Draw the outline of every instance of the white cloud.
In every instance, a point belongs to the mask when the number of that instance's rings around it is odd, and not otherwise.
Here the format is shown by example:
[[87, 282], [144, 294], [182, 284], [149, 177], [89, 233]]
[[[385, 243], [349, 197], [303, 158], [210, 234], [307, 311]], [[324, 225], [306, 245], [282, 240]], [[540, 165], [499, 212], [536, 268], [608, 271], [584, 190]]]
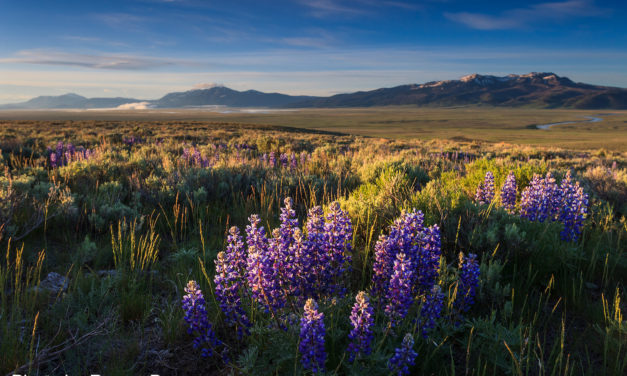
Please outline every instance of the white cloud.
[[495, 30], [514, 29], [526, 27], [532, 24], [550, 21], [558, 21], [571, 18], [576, 18], [598, 16], [605, 14], [607, 12], [595, 6], [591, 1], [585, 0], [569, 0], [562, 2], [553, 2], [537, 4], [526, 8], [518, 8], [505, 11], [498, 15], [492, 15], [480, 13], [465, 12], [451, 13], [444, 13], [445, 17], [451, 20], [465, 25], [471, 28], [482, 30]]
[[133, 103], [129, 103], [117, 106], [116, 109], [121, 110], [142, 110], [154, 108], [149, 102], [137, 102]]
[[184, 65], [193, 65], [192, 62], [174, 59], [116, 54], [104, 54], [100, 55], [92, 54], [81, 54], [50, 50], [35, 49], [18, 51], [12, 57], [0, 58], [0, 63], [47, 65], [54, 66], [80, 67], [85, 68], [109, 70], [141, 70]]

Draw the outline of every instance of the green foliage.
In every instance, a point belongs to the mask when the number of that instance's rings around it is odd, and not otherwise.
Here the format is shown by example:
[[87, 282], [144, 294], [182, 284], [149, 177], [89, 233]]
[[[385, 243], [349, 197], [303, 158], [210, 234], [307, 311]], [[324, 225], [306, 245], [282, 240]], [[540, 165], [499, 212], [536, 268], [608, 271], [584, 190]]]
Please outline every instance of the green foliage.
[[[145, 373], [303, 374], [297, 351], [300, 302], [289, 302], [286, 330], [277, 330], [275, 321], [243, 295], [242, 305], [253, 322], [250, 336], [237, 340], [213, 296], [214, 256], [225, 248], [225, 231], [234, 224], [243, 231], [250, 213], [258, 213], [266, 230], [277, 226], [279, 208], [286, 196], [293, 197], [301, 225], [309, 207], [339, 200], [352, 217], [354, 254], [347, 297], [318, 302], [325, 317], [328, 374], [390, 374], [386, 364], [405, 332], [415, 333], [418, 358], [413, 374], [585, 374], [624, 375], [627, 355], [624, 317], [627, 234], [625, 211], [627, 157], [619, 152], [579, 152], [467, 141], [377, 139], [253, 125], [165, 122], [84, 122], [0, 123], [0, 217], [0, 243], [10, 249], [0, 267], [0, 373], [5, 374], [55, 349], [63, 351], [29, 374], [80, 373], [127, 374]], [[373, 354], [349, 365], [345, 355], [354, 292], [370, 288], [374, 242], [402, 209], [422, 209], [427, 224], [441, 227], [443, 253], [439, 283], [446, 296], [445, 312], [454, 322], [443, 320], [429, 338], [423, 338], [411, 319], [392, 331], [381, 314], [375, 318]], [[534, 175], [551, 171], [558, 180], [570, 169], [592, 197], [581, 240], [567, 244], [559, 239], [559, 222], [534, 223], [501, 210], [498, 192], [510, 170], [516, 175], [519, 194]], [[229, 365], [218, 357], [202, 360], [191, 346], [180, 306], [183, 285], [190, 279], [198, 280], [205, 294], [210, 320], [228, 352]], [[482, 275], [475, 306], [462, 318], [455, 310], [458, 252], [479, 254]], [[46, 148], [63, 139], [94, 149], [94, 158], [51, 170], [46, 160]], [[307, 166], [295, 170], [262, 164], [261, 153], [293, 153], [308, 152]], [[194, 167], [181, 158], [183, 148], [195, 145], [205, 157], [214, 155], [216, 143], [228, 146], [210, 168]], [[497, 202], [489, 206], [476, 206], [472, 195], [487, 171], [494, 172]], [[67, 290], [54, 295], [36, 287], [44, 270], [67, 275], [71, 283]], [[129, 134], [145, 138], [147, 142], [129, 147], [121, 141]], [[234, 145], [254, 145], [257, 149], [236, 155]], [[23, 241], [17, 252], [8, 242]], [[389, 113], [391, 121], [401, 121], [396, 114]], [[419, 306], [409, 314], [415, 318]]]

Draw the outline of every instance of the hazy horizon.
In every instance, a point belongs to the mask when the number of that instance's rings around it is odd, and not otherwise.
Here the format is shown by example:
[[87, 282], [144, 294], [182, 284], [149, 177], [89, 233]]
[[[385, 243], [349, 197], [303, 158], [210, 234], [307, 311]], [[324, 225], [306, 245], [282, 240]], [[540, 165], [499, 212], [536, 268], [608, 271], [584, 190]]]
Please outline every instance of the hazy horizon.
[[244, 1], [233, 4], [213, 4], [192, 0], [135, 0], [131, 1], [86, 2], [64, 1], [55, 2], [35, 1], [6, 4], [0, 16], [0, 104], [22, 102], [41, 95], [59, 95], [72, 92], [86, 97], [128, 97], [147, 100], [156, 99], [170, 92], [183, 91], [217, 82], [232, 89], [320, 96], [414, 83], [454, 79], [472, 73], [500, 75], [550, 71], [578, 82], [609, 86], [627, 87], [627, 47], [626, 6], [585, 0], [514, 2], [505, 3], [448, 1], [292, 0], [260, 5], [256, 2]]

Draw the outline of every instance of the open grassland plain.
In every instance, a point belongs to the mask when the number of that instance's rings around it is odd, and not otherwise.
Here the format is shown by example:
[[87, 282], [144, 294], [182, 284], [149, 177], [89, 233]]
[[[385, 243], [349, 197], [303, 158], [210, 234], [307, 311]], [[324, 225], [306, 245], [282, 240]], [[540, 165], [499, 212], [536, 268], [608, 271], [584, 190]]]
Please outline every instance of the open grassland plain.
[[170, 374], [297, 375], [301, 374], [374, 375], [624, 375], [627, 370], [626, 280], [627, 270], [627, 159], [624, 113], [603, 117], [603, 122], [560, 125], [544, 131], [530, 126], [599, 115], [594, 112], [525, 110], [495, 110], [481, 120], [480, 109], [417, 110], [347, 109], [254, 114], [221, 114], [202, 112], [33, 112], [27, 116], [2, 111], [0, 126], [0, 247], [5, 253], [0, 259], [0, 374], [101, 374], [105, 375]]
[[[627, 143], [627, 111], [615, 111], [552, 109], [475, 107], [445, 108], [421, 108], [405, 107], [386, 107], [331, 109], [257, 110], [230, 108], [216, 109], [160, 109], [127, 111], [119, 110], [0, 111], [0, 120], [105, 120], [118, 121], [122, 120], [151, 121], [171, 120], [186, 121], [202, 121], [274, 125], [344, 133], [365, 136], [404, 139], [420, 138], [424, 140], [441, 139], [494, 142], [542, 146], [552, 146], [578, 150], [600, 148], [615, 150], [625, 150]], [[535, 128], [539, 125], [572, 121], [575, 123], [556, 125], [547, 130]], [[586, 116], [601, 118], [601, 122], [586, 122]]]

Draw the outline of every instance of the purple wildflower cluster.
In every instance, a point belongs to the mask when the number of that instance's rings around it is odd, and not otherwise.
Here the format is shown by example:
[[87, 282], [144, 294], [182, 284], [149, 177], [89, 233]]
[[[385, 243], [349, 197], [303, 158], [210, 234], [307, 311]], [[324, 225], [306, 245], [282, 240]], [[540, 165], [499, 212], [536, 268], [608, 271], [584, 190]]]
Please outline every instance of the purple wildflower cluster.
[[[344, 276], [351, 262], [351, 243], [352, 227], [348, 216], [336, 202], [331, 204], [326, 216], [319, 205], [310, 209], [304, 228], [300, 229], [292, 199], [287, 198], [280, 214], [280, 225], [269, 239], [258, 215], [250, 215], [245, 242], [236, 226], [229, 230], [226, 251], [218, 253], [214, 278], [216, 299], [225, 317], [226, 325], [236, 328], [239, 338], [249, 334], [250, 322], [242, 305], [241, 298], [243, 293], [271, 314], [280, 328], [287, 330], [282, 322], [294, 325], [297, 320], [286, 317], [285, 308], [305, 303], [300, 322], [300, 336], [299, 349], [303, 368], [314, 373], [323, 373], [326, 361], [324, 313], [320, 312], [316, 301], [320, 299], [328, 301], [332, 296], [345, 294]], [[415, 302], [420, 301], [420, 312], [414, 322], [426, 338], [436, 326], [444, 308], [444, 296], [438, 283], [441, 251], [440, 229], [436, 226], [425, 227], [423, 213], [415, 210], [403, 213], [390, 228], [389, 234], [377, 241], [372, 292], [380, 307], [390, 321], [390, 327], [398, 328]], [[351, 328], [347, 351], [349, 363], [371, 354], [372, 348], [375, 309], [365, 291], [357, 293], [350, 317]], [[183, 303], [190, 334], [195, 334], [194, 347], [202, 349], [204, 356], [213, 354], [215, 347], [220, 345], [207, 318], [203, 296], [195, 282], [189, 281]], [[460, 258], [457, 307], [464, 313], [474, 302], [475, 292], [479, 279], [479, 267], [474, 254]], [[387, 365], [397, 375], [407, 374], [417, 355], [413, 350], [414, 340], [412, 334], [407, 334]]]
[[239, 235], [239, 229], [236, 227], [231, 227], [227, 242], [228, 240], [227, 252], [219, 252], [215, 261], [216, 267], [216, 273], [214, 278], [216, 298], [220, 306], [226, 317], [226, 321], [227, 325], [236, 327], [239, 338], [248, 333], [248, 329], [251, 325], [241, 305], [240, 291], [242, 287], [246, 263], [246, 256], [244, 252], [242, 239]]
[[583, 189], [578, 182], [573, 184], [570, 171], [569, 171], [559, 187], [549, 171], [543, 179], [538, 174], [534, 176], [529, 186], [524, 189], [521, 195], [521, 203], [520, 216], [531, 221], [543, 222], [548, 219], [555, 221], [560, 220], [564, 226], [561, 236], [563, 240], [569, 241], [578, 239], [587, 213], [588, 195], [584, 193]]
[[47, 153], [50, 167], [55, 168], [68, 165], [70, 163], [77, 161], [90, 159], [95, 154], [90, 149], [86, 149], [81, 146], [76, 147], [71, 143], [64, 144], [62, 141], [59, 141], [54, 149], [48, 147]]
[[193, 343], [194, 348], [201, 349], [201, 355], [204, 357], [213, 355], [215, 347], [220, 346], [220, 341], [216, 339], [212, 326], [208, 319], [203, 295], [196, 282], [192, 280], [188, 282], [184, 290], [188, 294], [183, 297], [182, 302], [183, 309], [185, 314], [184, 318], [188, 325], [188, 333], [195, 336]]
[[[429, 227], [424, 226], [424, 216], [422, 211], [415, 211], [409, 212], [403, 212], [390, 228], [389, 235], [381, 235], [375, 246], [375, 259], [373, 267], [373, 294], [382, 298], [388, 294], [393, 274], [401, 272], [395, 270], [395, 264], [399, 264], [396, 269], [401, 268], [401, 263], [409, 262], [410, 276], [407, 282], [410, 287], [408, 293], [421, 295], [430, 291], [436, 283], [439, 275], [439, 267], [441, 252], [439, 227], [436, 225]], [[401, 252], [404, 255], [401, 262], [397, 257]]]
[[307, 166], [307, 162], [311, 160], [311, 155], [303, 151], [299, 155], [293, 152], [291, 154], [285, 153], [277, 153], [273, 151], [271, 152], [262, 154], [260, 158], [262, 164], [268, 167], [273, 168], [288, 168], [291, 170], [295, 170], [299, 168], [305, 170]]
[[538, 174], [534, 176], [529, 186], [524, 189], [521, 195], [521, 216], [532, 221], [536, 221], [543, 222], [548, 219], [557, 220], [556, 216], [559, 212], [561, 203], [561, 192], [553, 177], [549, 171], [543, 179]]
[[517, 187], [516, 178], [513, 172], [510, 171], [501, 189], [500, 195], [501, 199], [501, 203], [504, 209], [508, 211], [509, 213], [513, 213], [515, 208], [516, 203]]
[[374, 324], [374, 309], [370, 304], [368, 296], [365, 292], [362, 291], [357, 294], [355, 303], [351, 312], [350, 318], [353, 328], [349, 334], [350, 341], [348, 348], [349, 358], [349, 362], [353, 362], [358, 355], [369, 355], [371, 351], [371, 344], [373, 337], [372, 328]]
[[416, 358], [418, 354], [413, 350], [414, 342], [413, 336], [409, 333], [407, 333], [404, 338], [400, 347], [395, 349], [395, 353], [388, 363], [388, 368], [395, 374], [399, 376], [407, 375], [411, 372], [409, 368], [413, 366]]
[[[425, 227], [423, 221], [423, 214], [419, 211], [403, 212], [390, 228], [388, 236], [382, 235], [375, 246], [375, 259], [373, 267], [373, 279], [372, 292], [379, 300], [379, 304], [384, 307], [384, 311], [390, 322], [390, 327], [396, 327], [406, 317], [414, 302], [421, 301], [420, 314], [416, 320], [426, 338], [437, 325], [437, 321], [441, 318], [444, 305], [444, 296], [438, 283], [441, 249], [440, 231], [437, 225]], [[460, 265], [458, 288], [464, 299], [460, 298], [460, 307], [467, 311], [474, 302], [475, 291], [479, 280], [479, 266], [476, 260], [476, 255], [469, 255]]]
[[140, 137], [131, 136], [129, 137], [124, 137], [123, 140], [124, 144], [125, 144], [130, 147], [135, 146], [133, 145], [141, 144], [145, 142], [145, 140]]
[[326, 361], [325, 340], [325, 335], [324, 314], [318, 312], [318, 307], [316, 303], [313, 299], [308, 299], [304, 307], [304, 312], [300, 324], [300, 337], [299, 350], [302, 356], [301, 360], [304, 370], [310, 370], [314, 373], [320, 373], [324, 372], [324, 366]]
[[269, 242], [266, 236], [264, 228], [259, 226], [260, 218], [256, 215], [251, 215], [249, 218], [250, 225], [246, 226], [248, 252], [247, 265], [247, 282], [253, 298], [259, 303], [268, 311], [274, 312], [284, 306], [285, 302], [285, 295], [280, 288], [279, 281], [277, 277], [277, 271], [274, 266], [274, 258], [269, 247]]
[[421, 319], [421, 325], [423, 337], [428, 337], [430, 331], [436, 327], [438, 318], [440, 318], [444, 303], [444, 296], [439, 285], [435, 285], [430, 293], [424, 297], [424, 300], [421, 307], [421, 311], [420, 315]]
[[577, 240], [581, 234], [583, 223], [587, 213], [588, 195], [584, 193], [583, 189], [578, 182], [573, 184], [570, 171], [568, 171], [566, 177], [562, 180], [560, 188], [562, 193], [562, 204], [559, 216], [559, 220], [564, 224], [564, 228], [561, 233], [561, 238], [566, 241]]
[[467, 312], [474, 303], [475, 301], [476, 289], [479, 283], [480, 269], [476, 254], [469, 253], [467, 257], [460, 253], [459, 258], [459, 275], [457, 291], [456, 306], [460, 312]]
[[197, 148], [193, 147], [183, 148], [183, 153], [181, 158], [185, 161], [188, 166], [198, 167], [203, 168], [212, 167], [212, 162], [207, 157], [203, 156]]
[[494, 188], [494, 176], [492, 172], [488, 171], [485, 176], [484, 180], [477, 188], [475, 196], [475, 200], [478, 204], [482, 205], [487, 204], [489, 205], [493, 200], [495, 195]]
[[301, 302], [308, 298], [321, 298], [343, 293], [343, 278], [350, 264], [352, 227], [347, 213], [342, 211], [338, 203], [332, 203], [325, 220], [321, 207], [315, 207], [310, 210], [305, 232], [300, 229], [292, 200], [287, 198], [280, 214], [280, 226], [273, 231], [271, 239], [267, 237], [264, 227], [260, 226], [260, 218], [256, 215], [250, 216], [246, 232], [247, 252], [244, 252], [242, 239], [237, 228], [231, 228], [227, 241], [227, 251], [216, 262], [216, 290], [220, 290], [221, 307], [230, 323], [235, 324], [242, 328], [246, 327], [247, 321], [239, 305], [239, 291], [245, 288], [249, 291], [252, 298], [274, 316], [285, 306], [289, 297], [295, 297]]
[[414, 274], [410, 261], [404, 253], [402, 252], [397, 254], [393, 267], [393, 272], [390, 279], [387, 292], [385, 299], [387, 303], [385, 307], [385, 313], [389, 318], [392, 326], [404, 318], [413, 302], [412, 288], [411, 284]]

